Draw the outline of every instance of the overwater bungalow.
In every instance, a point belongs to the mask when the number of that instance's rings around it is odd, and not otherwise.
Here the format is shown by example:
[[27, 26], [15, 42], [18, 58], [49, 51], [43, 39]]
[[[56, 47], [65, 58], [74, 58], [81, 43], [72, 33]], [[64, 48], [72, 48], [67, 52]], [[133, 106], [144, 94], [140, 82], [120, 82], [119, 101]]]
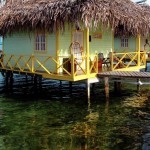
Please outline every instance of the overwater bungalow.
[[[3, 54], [0, 62], [1, 66], [0, 68], [2, 72], [7, 72], [31, 75], [39, 75], [45, 78], [70, 81], [77, 81], [97, 77], [97, 72], [112, 70], [127, 70], [139, 70], [145, 67], [146, 62], [145, 57], [145, 52], [141, 50], [141, 36], [145, 36], [149, 35], [149, 30], [150, 28], [148, 20], [144, 16], [144, 12], [142, 7], [128, 0], [70, 0], [27, 0], [25, 1], [19, 0], [6, 5], [0, 9], [1, 14], [0, 17], [0, 33], [3, 37]], [[128, 33], [136, 38], [136, 43], [131, 51], [114, 51], [114, 34]], [[121, 46], [127, 46], [127, 41], [125, 38], [121, 40]]]

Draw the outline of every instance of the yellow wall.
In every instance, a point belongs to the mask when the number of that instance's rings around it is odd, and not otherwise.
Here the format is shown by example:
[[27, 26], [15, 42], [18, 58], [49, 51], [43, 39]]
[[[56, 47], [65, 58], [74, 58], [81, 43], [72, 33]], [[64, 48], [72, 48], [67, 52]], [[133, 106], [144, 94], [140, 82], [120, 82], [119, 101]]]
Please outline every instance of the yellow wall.
[[[38, 53], [34, 51], [35, 47], [35, 32], [28, 33], [26, 32], [19, 32], [15, 33], [11, 33], [13, 34], [11, 36], [7, 35], [4, 39], [4, 52], [7, 56], [8, 55], [14, 54], [16, 58], [17, 59], [20, 55], [24, 55], [25, 60], [27, 61], [29, 57], [29, 56], [33, 55], [37, 57], [41, 62], [45, 60], [47, 56], [51, 56], [56, 57], [56, 34], [54, 33], [55, 34], [46, 33], [47, 39], [47, 51], [43, 53]], [[54, 61], [49, 61], [46, 65], [47, 69], [48, 67], [51, 72], [55, 72], [56, 70], [56, 63], [52, 62]], [[11, 63], [12, 65], [15, 64], [15, 61], [12, 59]], [[24, 63], [23, 61], [19, 61], [21, 62], [19, 63], [23, 65]], [[38, 65], [38, 63], [35, 63], [35, 69]], [[40, 68], [42, 72], [43, 69]], [[31, 62], [28, 63], [31, 65]], [[6, 60], [5, 61], [6, 63]]]
[[[109, 29], [102, 30], [100, 26], [95, 32], [94, 28], [93, 30], [90, 30], [91, 41], [90, 44], [90, 53], [92, 54], [99, 53], [103, 53], [105, 57], [107, 57], [109, 53], [110, 52], [111, 52], [113, 48], [113, 44], [112, 41], [113, 43], [112, 31]], [[101, 33], [101, 38], [94, 38], [94, 35], [96, 34], [100, 35]]]

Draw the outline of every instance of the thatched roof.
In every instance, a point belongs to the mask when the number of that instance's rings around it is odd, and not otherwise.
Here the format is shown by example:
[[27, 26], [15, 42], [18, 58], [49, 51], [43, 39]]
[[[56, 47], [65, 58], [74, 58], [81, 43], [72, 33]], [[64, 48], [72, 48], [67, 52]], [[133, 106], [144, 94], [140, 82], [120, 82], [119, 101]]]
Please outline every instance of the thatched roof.
[[110, 26], [113, 30], [117, 32], [118, 27], [121, 27], [121, 31], [127, 31], [135, 35], [140, 33], [144, 35], [148, 35], [149, 33], [150, 25], [148, 20], [145, 16], [143, 10], [141, 6], [134, 3], [129, 0], [27, 0], [23, 3], [18, 0], [20, 2], [15, 2], [12, 4], [9, 3], [0, 10], [1, 14], [0, 19], [0, 35], [4, 35], [13, 31], [24, 30], [35, 30], [36, 28], [40, 28], [45, 29], [52, 32], [56, 30], [56, 26], [58, 28], [64, 29], [64, 23], [67, 22], [71, 25], [75, 22], [82, 20], [85, 27], [97, 27], [101, 23], [106, 27]]
[[150, 23], [150, 6], [147, 4], [141, 4], [140, 6], [142, 7], [145, 17], [146, 19], [147, 17], [147, 19]]

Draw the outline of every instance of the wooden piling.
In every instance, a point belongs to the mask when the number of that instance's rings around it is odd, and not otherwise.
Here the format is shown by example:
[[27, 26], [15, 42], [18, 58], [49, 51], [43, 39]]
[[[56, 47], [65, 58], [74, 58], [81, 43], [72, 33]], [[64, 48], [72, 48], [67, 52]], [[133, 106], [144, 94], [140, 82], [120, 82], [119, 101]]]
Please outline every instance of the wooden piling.
[[137, 91], [139, 94], [140, 90], [140, 79], [137, 79]]
[[115, 79], [119, 81], [115, 81], [114, 84], [114, 90], [115, 94], [118, 93], [116, 94], [121, 94], [121, 81], [119, 82], [120, 79], [116, 78], [118, 79]]
[[38, 90], [37, 85], [37, 76], [34, 76], [34, 93], [37, 97], [38, 91], [37, 88]]
[[72, 83], [73, 82], [69, 81], [69, 92], [71, 96], [72, 94]]
[[10, 72], [10, 86], [11, 92], [13, 89], [13, 74], [14, 73]]
[[6, 87], [8, 87], [9, 79], [9, 72], [6, 72], [5, 77], [5, 83]]
[[95, 83], [92, 83], [92, 93], [96, 92], [95, 91]]
[[42, 76], [39, 76], [39, 89], [41, 92], [42, 88]]
[[90, 83], [88, 78], [87, 81], [87, 98], [90, 99]]
[[109, 77], [104, 77], [105, 90], [105, 94], [106, 98], [109, 98]]

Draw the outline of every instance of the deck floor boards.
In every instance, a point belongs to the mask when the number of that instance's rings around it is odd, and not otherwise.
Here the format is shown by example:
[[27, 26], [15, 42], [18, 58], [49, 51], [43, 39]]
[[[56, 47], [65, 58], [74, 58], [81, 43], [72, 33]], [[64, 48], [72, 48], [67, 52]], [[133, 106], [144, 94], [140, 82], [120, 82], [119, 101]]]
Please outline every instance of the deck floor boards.
[[130, 71], [110, 71], [106, 72], [101, 72], [96, 75], [99, 77], [109, 77], [122, 78], [126, 77], [127, 78], [150, 78], [150, 72], [144, 72]]

